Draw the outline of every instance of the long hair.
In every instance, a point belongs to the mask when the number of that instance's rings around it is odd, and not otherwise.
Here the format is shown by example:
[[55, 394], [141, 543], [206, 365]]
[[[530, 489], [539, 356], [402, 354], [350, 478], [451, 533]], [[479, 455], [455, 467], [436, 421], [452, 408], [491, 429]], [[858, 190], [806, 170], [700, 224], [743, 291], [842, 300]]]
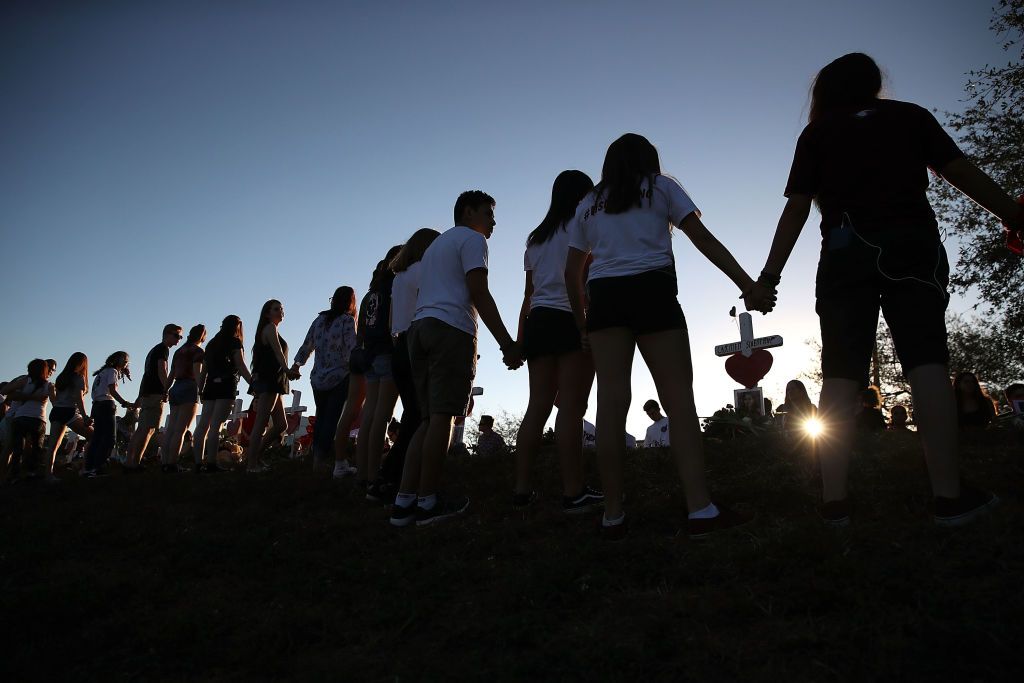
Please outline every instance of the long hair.
[[786, 384], [784, 401], [787, 414], [805, 415], [813, 412], [814, 406], [810, 399], [805, 385], [800, 380], [792, 380]]
[[335, 291], [331, 299], [331, 305], [329, 309], [320, 312], [320, 315], [324, 315], [328, 324], [343, 314], [347, 314], [355, 318], [357, 310], [355, 292], [353, 288], [348, 286], [339, 286]]
[[189, 343], [200, 344], [205, 339], [206, 333], [206, 327], [202, 324], [197, 324], [190, 329], [186, 342]]
[[87, 384], [88, 372], [88, 359], [85, 353], [79, 352], [74, 352], [69, 358], [64, 368], [55, 380], [55, 386], [58, 391], [62, 391], [68, 387], [73, 376], [77, 375], [81, 377], [83, 381], [83, 386]]
[[872, 58], [862, 53], [849, 53], [833, 61], [821, 69], [816, 76], [811, 88], [811, 101], [808, 120], [812, 122], [831, 112], [844, 109], [861, 107], [876, 100], [882, 88], [883, 80], [881, 70]]
[[390, 248], [383, 259], [377, 263], [372, 275], [369, 289], [377, 289], [381, 287], [387, 278], [393, 277], [393, 274], [389, 266], [391, 262], [399, 252], [403, 245], [395, 245]]
[[269, 319], [270, 311], [275, 305], [281, 305], [281, 301], [274, 299], [270, 299], [263, 304], [259, 315], [257, 327], [254, 336], [253, 354], [260, 342], [262, 331], [267, 324], [271, 324]]
[[653, 195], [655, 177], [661, 173], [660, 161], [656, 148], [643, 136], [633, 133], [626, 133], [613, 142], [608, 148], [602, 169], [602, 176], [594, 191], [596, 200], [604, 199], [604, 211], [608, 214], [623, 213], [633, 208], [642, 206], [645, 193], [643, 188], [644, 180], [648, 183], [646, 194], [649, 201]]
[[426, 250], [440, 234], [437, 230], [430, 228], [421, 228], [414, 233], [390, 262], [389, 267], [392, 272], [397, 273], [403, 272], [415, 263], [421, 260]]
[[[954, 389], [958, 413], [964, 413], [963, 404], [972, 398], [979, 406], [991, 408], [994, 413], [994, 408], [995, 404], [993, 400], [981, 386], [975, 374], [970, 372], [961, 372], [956, 375], [954, 382]], [[965, 379], [969, 380], [971, 386], [966, 393], [961, 389], [961, 382]]]
[[527, 246], [545, 243], [560, 229], [564, 230], [567, 223], [574, 215], [579, 204], [594, 188], [594, 184], [590, 177], [581, 171], [577, 170], [567, 170], [560, 173], [556, 178], [552, 187], [551, 202], [547, 213], [541, 222], [529, 235], [527, 239]]
[[242, 320], [239, 316], [231, 314], [225, 317], [222, 321], [220, 328], [213, 338], [225, 339], [233, 337], [237, 339], [241, 342], [244, 341], [244, 332]]
[[[93, 373], [93, 376], [97, 376], [104, 370], [108, 368], [114, 368], [123, 361], [126, 363], [130, 355], [125, 351], [116, 351], [108, 356], [103, 366]], [[116, 370], [119, 379], [124, 378], [131, 380], [130, 371], [126, 364], [124, 370]]]

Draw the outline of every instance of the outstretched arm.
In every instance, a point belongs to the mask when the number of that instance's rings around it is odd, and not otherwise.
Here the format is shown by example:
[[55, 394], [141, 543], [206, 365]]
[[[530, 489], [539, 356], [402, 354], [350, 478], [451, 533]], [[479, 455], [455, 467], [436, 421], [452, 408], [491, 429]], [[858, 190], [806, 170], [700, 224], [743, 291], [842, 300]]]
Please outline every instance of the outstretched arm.
[[683, 219], [679, 227], [701, 253], [724, 274], [732, 280], [740, 290], [748, 308], [766, 313], [774, 307], [774, 295], [771, 290], [755, 282], [738, 263], [729, 251], [703, 224], [695, 211]]
[[997, 217], [1012, 230], [1024, 230], [1024, 206], [1017, 203], [991, 178], [966, 158], [960, 157], [948, 163], [939, 171], [941, 176], [975, 202]]
[[488, 286], [487, 270], [483, 268], [477, 268], [466, 273], [466, 280], [471, 299], [481, 319], [495, 338], [503, 355], [503, 360], [510, 369], [515, 369], [522, 365], [517, 345], [508, 332], [501, 318]]

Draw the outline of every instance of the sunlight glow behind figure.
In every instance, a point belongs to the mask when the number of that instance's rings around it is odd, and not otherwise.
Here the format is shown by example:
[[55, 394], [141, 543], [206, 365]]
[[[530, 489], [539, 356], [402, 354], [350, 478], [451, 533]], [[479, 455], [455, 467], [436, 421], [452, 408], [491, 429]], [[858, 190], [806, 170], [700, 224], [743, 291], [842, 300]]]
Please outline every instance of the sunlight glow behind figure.
[[820, 419], [814, 417], [809, 418], [803, 423], [802, 428], [808, 437], [815, 439], [822, 435], [824, 431], [824, 426]]

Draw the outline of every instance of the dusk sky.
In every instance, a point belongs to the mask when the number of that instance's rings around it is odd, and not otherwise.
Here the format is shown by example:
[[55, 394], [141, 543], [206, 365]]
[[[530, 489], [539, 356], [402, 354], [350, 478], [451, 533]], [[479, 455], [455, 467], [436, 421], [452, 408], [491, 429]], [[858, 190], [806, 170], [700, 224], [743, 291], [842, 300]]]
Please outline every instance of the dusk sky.
[[[888, 73], [887, 95], [941, 110], [960, 110], [967, 71], [1007, 59], [989, 25], [989, 2], [882, 1], [678, 2], [125, 2], [6, 2], [0, 14], [0, 210], [6, 302], [0, 353], [0, 378], [18, 376], [33, 357], [54, 357], [62, 365], [73, 351], [85, 351], [94, 371], [111, 351], [128, 350], [136, 377], [121, 393], [136, 398], [144, 357], [167, 322], [216, 328], [227, 313], [245, 320], [247, 357], [259, 309], [267, 298], [281, 299], [287, 312], [279, 331], [295, 349], [337, 285], [347, 284], [364, 294], [376, 261], [422, 226], [448, 229], [458, 193], [479, 187], [495, 197], [497, 227], [489, 242], [491, 290], [513, 335], [522, 296], [524, 241], [547, 210], [552, 180], [563, 169], [580, 168], [597, 181], [607, 145], [624, 132], [642, 133], [659, 148], [663, 169], [679, 179], [701, 209], [705, 223], [755, 278], [764, 262], [780, 211], [794, 144], [806, 120], [808, 87], [817, 69], [846, 52], [867, 51]], [[734, 387], [712, 347], [740, 338], [727, 310], [739, 303], [736, 288], [677, 233], [674, 240], [682, 306], [689, 323], [699, 415], [707, 415], [731, 400]], [[763, 386], [778, 405], [785, 382], [818, 362], [804, 342], [818, 335], [812, 288], [818, 248], [817, 214], [813, 214], [783, 276], [776, 313], [754, 317], [755, 335], [780, 334], [786, 339]], [[481, 328], [478, 413], [524, 412], [527, 399], [527, 371], [507, 372], [492, 336]], [[628, 429], [640, 436], [649, 423], [640, 406], [656, 392], [640, 356], [636, 357]], [[312, 410], [308, 365], [294, 386]], [[951, 309], [965, 312], [970, 302], [954, 298]]]

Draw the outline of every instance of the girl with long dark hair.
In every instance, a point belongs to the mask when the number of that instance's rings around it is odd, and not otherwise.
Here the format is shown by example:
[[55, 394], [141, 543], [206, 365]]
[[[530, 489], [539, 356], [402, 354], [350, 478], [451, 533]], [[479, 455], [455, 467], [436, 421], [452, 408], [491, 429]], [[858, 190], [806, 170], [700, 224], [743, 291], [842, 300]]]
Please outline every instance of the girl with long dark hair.
[[[700, 211], [677, 181], [661, 173], [658, 151], [641, 135], [625, 134], [610, 145], [603, 164], [601, 181], [582, 201], [569, 228], [569, 251], [564, 272], [567, 292], [583, 347], [591, 349], [598, 383], [597, 453], [605, 497], [605, 511], [600, 524], [601, 534], [612, 540], [625, 535], [622, 489], [623, 434], [631, 396], [631, 370], [635, 349], [639, 349], [650, 371], [670, 424], [670, 445], [684, 488], [688, 513], [687, 528], [692, 539], [747, 522], [751, 517], [713, 503], [706, 483], [702, 439], [694, 402], [693, 379], [686, 322], [678, 303], [671, 228], [677, 226], [703, 255], [736, 284], [751, 309], [770, 310], [773, 297], [768, 290], [756, 284], [700, 220]], [[592, 258], [587, 283], [589, 306], [584, 295], [584, 270], [589, 254]]]
[[[314, 363], [310, 376], [316, 410], [316, 420], [313, 426], [313, 453], [314, 469], [319, 471], [331, 465], [335, 436], [348, 393], [350, 380], [349, 363], [351, 353], [356, 344], [356, 302], [353, 287], [340, 286], [334, 292], [328, 309], [320, 312], [312, 323], [302, 344], [295, 355], [292, 370], [296, 372], [315, 352]], [[351, 470], [347, 459], [334, 465], [336, 470], [346, 472]]]
[[192, 439], [195, 462], [200, 472], [216, 473], [227, 471], [218, 464], [217, 459], [221, 427], [227, 420], [235, 403], [240, 375], [248, 384], [252, 385], [252, 378], [244, 358], [244, 334], [242, 321], [238, 315], [228, 315], [223, 319], [220, 329], [206, 346], [203, 365], [200, 378], [202, 409]]
[[775, 287], [814, 202], [821, 212], [822, 247], [816, 282], [816, 309], [821, 323], [823, 383], [819, 411], [827, 430], [819, 444], [823, 490], [822, 518], [828, 525], [847, 525], [850, 517], [847, 483], [851, 438], [859, 390], [866, 385], [879, 311], [884, 315], [911, 391], [934, 496], [934, 522], [941, 525], [963, 524], [996, 503], [994, 495], [961, 484], [957, 459], [956, 404], [948, 378], [945, 317], [949, 268], [935, 216], [926, 197], [930, 168], [1016, 231], [1024, 227], [1024, 206], [1018, 205], [985, 174], [969, 162], [928, 110], [911, 103], [881, 99], [882, 75], [876, 63], [864, 53], [850, 53], [826, 65], [813, 81], [809, 121], [798, 140], [786, 191], [787, 199], [760, 282]]
[[418, 406], [409, 355], [407, 334], [416, 310], [416, 303], [421, 274], [421, 260], [427, 249], [440, 234], [436, 229], [422, 228], [413, 233], [388, 266], [395, 275], [392, 285], [391, 314], [391, 334], [394, 340], [394, 352], [392, 358], [392, 371], [393, 379], [402, 403], [402, 415], [397, 438], [388, 453], [380, 470], [386, 492], [397, 491], [402, 476], [407, 449], [422, 419]]
[[958, 427], [963, 430], [983, 429], [993, 422], [996, 416], [995, 403], [982, 387], [975, 374], [970, 372], [961, 372], [956, 375], [953, 383], [956, 401], [957, 421]]
[[116, 413], [115, 400], [126, 409], [131, 409], [133, 404], [125, 400], [117, 390], [121, 379], [131, 379], [129, 367], [129, 354], [124, 351], [119, 351], [108, 356], [103, 366], [93, 373], [93, 380], [91, 394], [92, 401], [91, 418], [93, 422], [94, 433], [88, 444], [85, 460], [85, 467], [82, 472], [85, 477], [96, 477], [106, 475], [106, 463], [115, 445]]
[[168, 400], [170, 411], [165, 438], [161, 452], [161, 472], [166, 473], [176, 473], [180, 471], [178, 462], [185, 434], [197, 413], [199, 401], [199, 378], [203, 368], [205, 353], [201, 347], [207, 335], [205, 325], [197, 324], [191, 328], [185, 343], [174, 353], [168, 378]]
[[[282, 397], [290, 393], [289, 379], [297, 379], [300, 375], [296, 369], [289, 369], [287, 362], [288, 344], [278, 333], [278, 327], [284, 318], [284, 308], [280, 301], [272, 299], [266, 302], [261, 309], [254, 340], [250, 392], [257, 398], [257, 409], [247, 454], [247, 473], [258, 473], [266, 470], [259, 459], [266, 444], [280, 443], [280, 439], [287, 428], [287, 418]], [[273, 423], [266, 434], [268, 422]]]
[[391, 262], [403, 245], [395, 245], [389, 249], [384, 258], [375, 267], [368, 290], [360, 305], [358, 339], [365, 355], [366, 371], [366, 393], [356, 447], [356, 466], [359, 472], [360, 483], [366, 485], [366, 500], [390, 503], [394, 492], [389, 490], [380, 475], [379, 470], [388, 425], [392, 417], [398, 396], [398, 390], [392, 375], [393, 341], [391, 334], [391, 303], [394, 274], [390, 268]]
[[52, 475], [56, 453], [59, 448], [68, 429], [87, 439], [92, 435], [91, 419], [87, 417], [84, 405], [84, 397], [88, 384], [88, 359], [85, 353], [75, 352], [69, 358], [66, 365], [54, 382], [54, 394], [49, 418], [50, 424], [50, 433], [48, 445], [44, 460], [47, 475]]
[[577, 170], [567, 170], [559, 174], [553, 183], [550, 206], [543, 220], [529, 235], [524, 259], [525, 289], [520, 315], [517, 343], [522, 347], [529, 373], [529, 403], [518, 432], [516, 444], [516, 465], [513, 505], [519, 509], [528, 505], [536, 498], [530, 487], [531, 463], [539, 448], [543, 429], [557, 400], [558, 406], [555, 429], [563, 486], [562, 504], [564, 512], [571, 514], [590, 511], [603, 502], [603, 494], [585, 486], [582, 445], [583, 419], [594, 378], [594, 367], [590, 355], [584, 351], [566, 290], [565, 269], [569, 246], [569, 234], [566, 227], [575, 214], [581, 200], [593, 190], [594, 184], [587, 174]]

